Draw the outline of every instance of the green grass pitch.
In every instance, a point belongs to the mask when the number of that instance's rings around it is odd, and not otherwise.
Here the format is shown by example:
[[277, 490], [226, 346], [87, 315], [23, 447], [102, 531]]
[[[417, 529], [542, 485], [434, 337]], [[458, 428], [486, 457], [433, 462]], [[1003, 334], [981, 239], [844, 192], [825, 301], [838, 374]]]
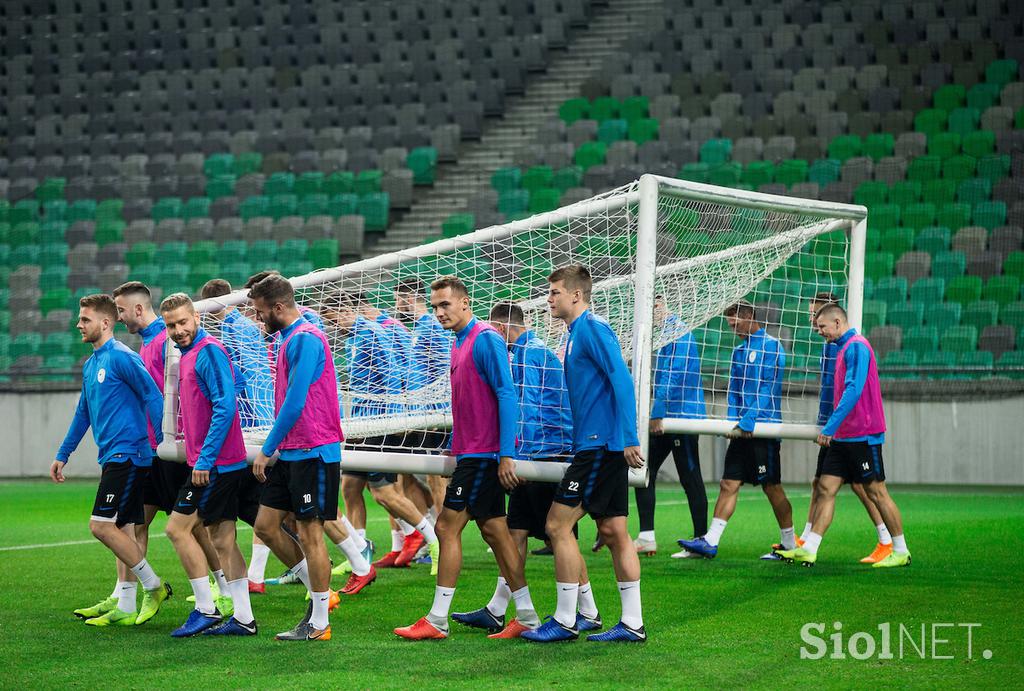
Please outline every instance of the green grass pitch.
[[[71, 615], [72, 608], [89, 605], [110, 593], [114, 578], [111, 555], [89, 536], [87, 524], [95, 483], [73, 480], [58, 488], [47, 481], [0, 482], [0, 651], [2, 688], [371, 688], [404, 687], [542, 688], [755, 687], [1013, 687], [1022, 679], [1021, 579], [1024, 490], [893, 488], [902, 510], [914, 561], [910, 568], [879, 571], [856, 563], [874, 547], [875, 535], [854, 495], [844, 490], [815, 568], [757, 561], [778, 535], [768, 504], [756, 490], [745, 489], [715, 561], [671, 560], [675, 537], [688, 537], [689, 516], [679, 489], [659, 490], [658, 556], [642, 559], [644, 613], [650, 641], [639, 645], [597, 645], [582, 641], [544, 646], [518, 641], [488, 641], [482, 633], [454, 625], [447, 641], [412, 643], [396, 639], [391, 628], [411, 623], [428, 610], [434, 588], [426, 567], [382, 571], [377, 582], [357, 597], [346, 598], [332, 616], [333, 640], [323, 644], [289, 644], [272, 641], [273, 633], [290, 628], [304, 611], [302, 587], [280, 586], [252, 599], [261, 630], [257, 639], [173, 640], [167, 634], [188, 616], [188, 583], [168, 541], [159, 536], [151, 542], [150, 560], [175, 589], [175, 596], [151, 623], [135, 628], [90, 629]], [[891, 622], [894, 659], [801, 659], [801, 629], [808, 621], [825, 623], [824, 638], [842, 621], [844, 637], [867, 631], [879, 645], [879, 624]], [[472, 525], [466, 532], [464, 566], [453, 609], [458, 611], [483, 606], [493, 589], [496, 568]], [[585, 551], [599, 607], [608, 625], [617, 621], [619, 606], [608, 554]], [[542, 617], [554, 607], [553, 565], [550, 557], [531, 557], [526, 567], [534, 600]], [[923, 659], [906, 640], [901, 660], [896, 633], [901, 623], [919, 639], [922, 624], [926, 625], [926, 655], [952, 655], [954, 659]], [[369, 536], [385, 548], [390, 538], [384, 514], [370, 502]], [[789, 487], [798, 529], [803, 525], [808, 493], [805, 487]], [[972, 623], [972, 658], [967, 658], [966, 627], [933, 629], [941, 623]], [[592, 522], [581, 523], [581, 542], [588, 548], [595, 534]], [[282, 567], [272, 558], [267, 576], [276, 576]], [[251, 532], [239, 533], [246, 556]], [[158, 518], [153, 534], [162, 536], [163, 518]]]

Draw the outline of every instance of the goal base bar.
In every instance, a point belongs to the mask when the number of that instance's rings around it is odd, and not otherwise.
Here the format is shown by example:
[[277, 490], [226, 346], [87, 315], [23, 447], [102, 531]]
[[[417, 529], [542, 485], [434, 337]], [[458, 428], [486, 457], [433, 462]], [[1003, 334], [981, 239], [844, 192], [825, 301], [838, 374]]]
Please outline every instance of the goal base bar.
[[[341, 471], [386, 472], [391, 473], [451, 476], [456, 466], [456, 458], [449, 456], [343, 449]], [[555, 483], [561, 480], [569, 463], [516, 460], [516, 473], [523, 480]], [[164, 460], [185, 461], [184, 444], [163, 442], [158, 449], [159, 454]], [[629, 469], [629, 486], [634, 487], [647, 487], [647, 471], [646, 467], [638, 469]], [[255, 446], [247, 446], [247, 460], [251, 463], [260, 449]]]
[[[663, 422], [664, 431], [669, 433], [698, 434], [725, 436], [732, 436], [737, 422], [728, 420], [665, 418]], [[753, 437], [764, 438], [777, 438], [807, 440], [815, 440], [822, 430], [817, 425], [803, 424], [757, 422], [753, 433]]]

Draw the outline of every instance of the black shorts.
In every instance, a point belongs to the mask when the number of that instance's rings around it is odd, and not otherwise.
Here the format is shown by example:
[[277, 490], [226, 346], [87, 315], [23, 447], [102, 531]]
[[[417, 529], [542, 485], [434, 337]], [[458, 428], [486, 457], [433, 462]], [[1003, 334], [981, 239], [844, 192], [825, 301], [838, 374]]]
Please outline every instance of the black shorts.
[[[546, 527], [546, 520], [558, 488], [556, 483], [529, 481], [513, 489], [509, 496], [508, 507], [508, 526], [510, 530], [527, 530], [529, 537], [540, 540], [547, 540]], [[574, 535], [578, 534], [578, 528], [574, 524], [573, 529]]]
[[338, 463], [326, 463], [318, 456], [313, 458], [291, 461], [278, 460], [272, 473], [265, 482], [260, 500], [261, 505], [275, 509], [294, 513], [297, 520], [306, 520], [317, 519], [324, 521], [337, 520], [338, 495], [340, 480], [340, 468]]
[[859, 484], [867, 484], [876, 481], [885, 481], [885, 476], [881, 445], [871, 445], [866, 442], [844, 442], [833, 439], [828, 447], [821, 449], [826, 452], [822, 464], [822, 474], [836, 476], [842, 478], [845, 482]]
[[447, 489], [443, 506], [456, 511], [468, 511], [471, 518], [479, 521], [506, 515], [505, 506], [505, 492], [498, 479], [498, 459], [470, 456], [459, 459]]
[[347, 477], [352, 477], [365, 479], [368, 485], [373, 488], [377, 488], [396, 483], [398, 479], [398, 474], [394, 473], [359, 471], [342, 470], [342, 474]]
[[628, 468], [622, 451], [610, 451], [605, 448], [586, 450], [576, 453], [555, 493], [554, 502], [573, 507], [581, 505], [588, 514], [595, 519], [620, 516], [628, 516]]
[[137, 466], [130, 460], [109, 460], [102, 465], [101, 475], [91, 515], [93, 520], [108, 522], [112, 522], [119, 528], [131, 524], [144, 524], [143, 497], [145, 482], [150, 468]]
[[822, 473], [823, 463], [825, 458], [827, 454], [827, 447], [819, 447], [817, 459], [816, 469], [814, 477], [819, 478]]
[[746, 439], [739, 438], [731, 440], [726, 452], [722, 479], [731, 480], [762, 486], [776, 484], [781, 484], [781, 462], [780, 457], [781, 441], [777, 439], [755, 438]]
[[189, 480], [191, 473], [191, 469], [186, 463], [154, 457], [144, 487], [144, 504], [156, 507], [167, 514], [172, 512], [180, 490]]
[[[238, 507], [237, 518], [250, 526], [254, 526], [258, 512], [264, 484], [259, 482], [252, 472], [251, 467], [248, 466], [241, 471], [243, 475], [238, 492]], [[266, 469], [268, 481], [275, 465]]]
[[186, 515], [191, 515], [197, 512], [204, 525], [208, 526], [221, 521], [236, 521], [239, 515], [239, 499], [246, 474], [252, 474], [247, 468], [221, 473], [215, 468], [210, 472], [208, 485], [201, 487], [195, 486], [190, 479], [180, 490], [174, 506], [174, 512]]

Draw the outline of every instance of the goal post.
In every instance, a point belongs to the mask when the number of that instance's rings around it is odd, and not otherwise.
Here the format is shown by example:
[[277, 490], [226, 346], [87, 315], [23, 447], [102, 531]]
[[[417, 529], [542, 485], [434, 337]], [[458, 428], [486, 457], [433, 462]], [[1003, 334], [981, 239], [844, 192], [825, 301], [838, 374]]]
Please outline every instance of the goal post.
[[[335, 358], [345, 436], [342, 469], [450, 475], [455, 461], [442, 452], [451, 421], [447, 359], [451, 341], [429, 313], [429, 284], [439, 276], [456, 274], [467, 284], [475, 317], [485, 321], [496, 302], [513, 302], [523, 311], [525, 328], [560, 360], [566, 337], [565, 325], [552, 318], [546, 304], [547, 277], [554, 268], [576, 262], [589, 268], [593, 279], [591, 310], [611, 325], [633, 376], [639, 437], [645, 454], [649, 418], [662, 348], [684, 335], [694, 339], [700, 362], [695, 364], [708, 407], [701, 418], [664, 417], [666, 431], [721, 434], [731, 429], [725, 404], [730, 352], [738, 339], [726, 330], [721, 312], [744, 296], [762, 310], [766, 329], [782, 341], [797, 375], [787, 380], [787, 400], [812, 387], [818, 369], [808, 364], [821, 339], [809, 334], [804, 300], [817, 289], [832, 289], [846, 302], [853, 324], [859, 324], [863, 291], [863, 263], [866, 210], [862, 207], [756, 193], [646, 175], [638, 181], [565, 207], [455, 237], [291, 278], [299, 305], [319, 314]], [[257, 331], [245, 289], [195, 303], [205, 329], [224, 341], [248, 383], [241, 413], [247, 448], [252, 459], [272, 425], [273, 337], [240, 339], [238, 323]], [[169, 344], [165, 381], [164, 458], [183, 458], [177, 408], [177, 351]], [[796, 438], [814, 437], [814, 421], [796, 405], [784, 405], [782, 424], [757, 424], [756, 434]], [[529, 480], [558, 481], [565, 463], [518, 461], [518, 474]], [[543, 411], [541, 426], [557, 438], [556, 420], [567, 413], [563, 405]], [[629, 475], [632, 486], [646, 485], [646, 468]], [[672, 329], [662, 317], [666, 312], [674, 318]]]

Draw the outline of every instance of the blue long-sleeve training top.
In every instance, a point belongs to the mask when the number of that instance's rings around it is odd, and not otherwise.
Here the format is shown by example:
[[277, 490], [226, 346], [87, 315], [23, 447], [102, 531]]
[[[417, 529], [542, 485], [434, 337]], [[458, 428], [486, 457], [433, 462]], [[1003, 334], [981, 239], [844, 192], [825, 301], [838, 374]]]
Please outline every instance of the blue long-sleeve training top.
[[392, 337], [386, 328], [360, 315], [356, 317], [351, 334], [346, 341], [348, 352], [347, 364], [349, 387], [354, 394], [351, 411], [352, 417], [374, 416], [401, 412], [400, 403], [387, 403], [369, 398], [361, 398], [359, 394], [378, 396], [402, 394], [402, 373], [397, 364], [395, 352], [391, 345]]
[[[494, 393], [497, 400], [499, 421], [499, 457], [514, 457], [516, 428], [519, 414], [517, 394], [512, 378], [509, 356], [506, 343], [496, 331], [484, 330], [474, 341], [472, 355], [477, 371]], [[456, 342], [460, 347], [478, 320], [474, 316], [465, 327], [456, 333]], [[487, 454], [472, 454], [477, 457]]]
[[706, 414], [704, 391], [700, 370], [701, 364], [696, 340], [686, 323], [673, 315], [667, 317], [663, 325], [662, 340], [670, 341], [658, 350], [655, 367], [651, 419], [661, 419], [666, 417], [679, 418], [704, 418]]
[[509, 348], [511, 355], [512, 377], [518, 392], [520, 417], [517, 434], [517, 457], [527, 459], [566, 455], [572, 451], [572, 416], [562, 365], [553, 351], [531, 331], [525, 331]]
[[626, 447], [639, 445], [637, 433], [636, 402], [632, 378], [623, 358], [617, 337], [607, 322], [587, 309], [570, 324], [564, 359], [564, 367], [573, 420], [573, 450], [577, 453], [584, 450], [606, 447], [611, 451], [622, 451]]
[[247, 427], [267, 425], [271, 424], [274, 418], [273, 381], [271, 374], [267, 344], [260, 328], [237, 309], [232, 309], [225, 316], [221, 325], [221, 340], [235, 366], [236, 373], [244, 387], [239, 403], [242, 427]]
[[146, 422], [147, 416], [155, 431], [157, 444], [163, 440], [162, 427], [163, 398], [139, 355], [123, 344], [112, 338], [93, 352], [83, 367], [82, 391], [69, 429], [56, 455], [56, 459], [66, 463], [88, 429], [92, 428], [94, 440], [98, 448], [98, 461], [101, 465], [117, 456], [130, 458], [135, 465], [145, 467], [151, 465], [152, 457]]
[[[822, 430], [822, 435], [833, 436], [854, 407], [862, 394], [867, 380], [870, 362], [870, 351], [864, 343], [854, 342], [848, 346], [843, 354], [846, 371], [843, 383], [843, 390], [838, 404], [828, 418]], [[841, 442], [866, 442], [872, 445], [884, 444], [885, 432], [877, 434], [842, 439]], [[851, 328], [834, 343], [837, 354], [856, 333], [856, 329]]]
[[406, 376], [412, 358], [413, 340], [413, 334], [409, 329], [385, 312], [381, 312], [374, 321], [383, 328], [386, 335], [388, 345], [393, 351], [395, 362], [401, 373], [400, 384], [405, 386]]
[[[245, 390], [244, 380], [239, 377], [228, 356], [219, 348], [210, 346], [202, 349], [196, 357], [195, 366], [196, 381], [201, 393], [211, 403], [211, 418], [209, 428], [194, 469], [207, 472], [213, 468], [237, 412], [237, 399]], [[209, 336], [204, 329], [199, 328], [191, 345], [185, 349], [175, 345], [183, 355], [198, 345]], [[246, 461], [227, 466], [222, 466], [218, 472], [228, 472], [246, 467]]]
[[[272, 428], [262, 448], [264, 455], [271, 456], [294, 425], [303, 411], [310, 387], [322, 374], [326, 365], [326, 354], [319, 338], [309, 333], [299, 333], [288, 342], [285, 352], [288, 368], [288, 380], [285, 398]], [[318, 456], [325, 462], [340, 462], [341, 454], [339, 443], [330, 443], [309, 449], [293, 449], [281, 450], [280, 459], [284, 461], [301, 460]], [[283, 343], [295, 329], [300, 320], [297, 320], [280, 332], [279, 343]]]
[[738, 421], [739, 429], [749, 432], [753, 431], [756, 422], [781, 422], [781, 401], [782, 375], [785, 365], [785, 353], [779, 341], [770, 335], [762, 328], [744, 340], [733, 350], [728, 395], [728, 417]]
[[[412, 334], [411, 353], [407, 377], [407, 390], [411, 392], [418, 391], [433, 382], [446, 376], [449, 368], [452, 337], [448, 331], [444, 329], [432, 314], [423, 314], [416, 321]], [[433, 403], [419, 403], [414, 408], [419, 410], [442, 410], [450, 407], [450, 401], [438, 401]]]
[[823, 345], [820, 363], [820, 374], [821, 386], [817, 424], [822, 427], [831, 415], [833, 411], [835, 360], [839, 349], [836, 343], [827, 342]]

